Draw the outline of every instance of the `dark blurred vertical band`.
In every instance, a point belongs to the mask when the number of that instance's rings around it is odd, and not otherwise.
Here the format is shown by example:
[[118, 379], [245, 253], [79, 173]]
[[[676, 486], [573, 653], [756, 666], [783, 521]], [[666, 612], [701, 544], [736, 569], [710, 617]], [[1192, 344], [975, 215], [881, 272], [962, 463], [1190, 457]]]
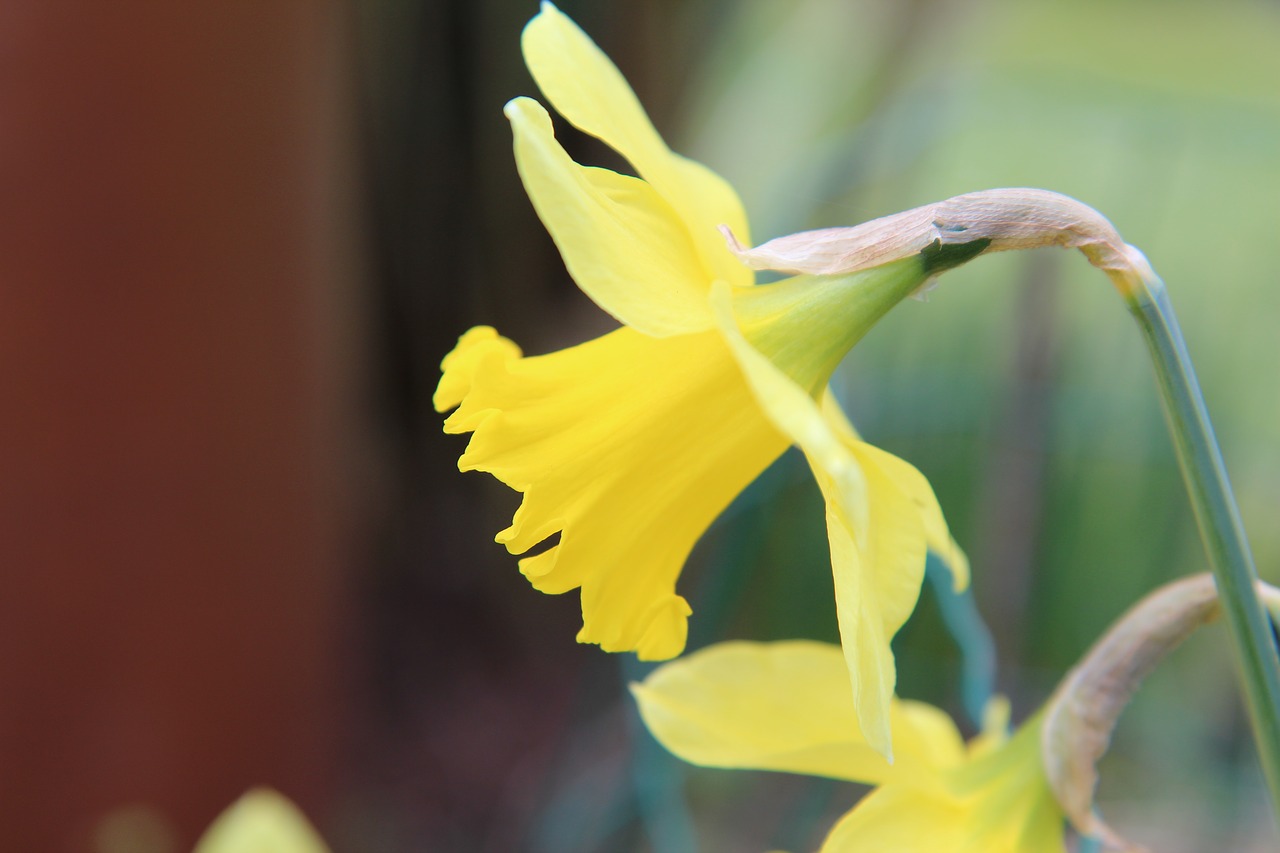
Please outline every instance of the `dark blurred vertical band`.
[[347, 90], [340, 4], [297, 2], [170, 3], [8, 0], [0, 9], [0, 845], [11, 850], [89, 850], [105, 816], [137, 803], [165, 816], [179, 849], [188, 849], [196, 831], [252, 783], [276, 785], [314, 814], [328, 794], [335, 727], [334, 652], [349, 522], [350, 423], [355, 323], [348, 166]]

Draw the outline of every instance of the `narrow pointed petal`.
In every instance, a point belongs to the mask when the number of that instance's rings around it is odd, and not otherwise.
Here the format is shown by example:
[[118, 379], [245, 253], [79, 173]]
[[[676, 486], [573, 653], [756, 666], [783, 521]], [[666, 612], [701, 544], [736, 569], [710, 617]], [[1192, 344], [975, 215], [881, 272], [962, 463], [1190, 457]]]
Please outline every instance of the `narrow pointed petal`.
[[[937, 499], [929, 482], [914, 466], [902, 459], [865, 443], [866, 452], [876, 460], [880, 467], [899, 489], [910, 497], [919, 509], [929, 550], [933, 551], [951, 571], [954, 589], [959, 592], [967, 588], [970, 578], [970, 569], [967, 556], [952, 537]], [[861, 442], [860, 437], [832, 394], [828, 393], [821, 398], [823, 413], [847, 442]]]
[[[892, 755], [890, 720], [885, 711], [896, 687], [896, 673], [890, 641], [913, 610], [923, 581], [925, 546], [919, 515], [909, 498], [900, 491], [867, 453], [868, 444], [849, 449], [862, 475], [862, 489], [854, 491], [849, 479], [809, 461], [826, 503], [826, 518], [839, 626], [859, 721], [869, 743], [886, 755]], [[866, 525], [858, 525], [857, 516], [867, 515]]]
[[532, 203], [560, 251], [569, 272], [581, 289], [605, 311], [637, 330], [657, 337], [705, 330], [712, 325], [706, 303], [708, 279], [685, 226], [664, 199], [646, 182], [604, 170], [580, 166], [569, 157], [555, 138], [550, 118], [538, 102], [519, 97], [508, 104], [505, 111], [512, 125], [517, 166]]
[[890, 779], [910, 779], [922, 785], [942, 768], [958, 763], [965, 754], [959, 734], [947, 714], [927, 704], [894, 699], [889, 712], [893, 720], [895, 763], [891, 765], [862, 738], [852, 708], [847, 670], [840, 647], [810, 640], [767, 643], [732, 642], [716, 644], [658, 669], [632, 689], [648, 729], [667, 749], [687, 761], [704, 766], [774, 770], [878, 784]]
[[733, 292], [720, 284], [712, 290], [712, 304], [718, 324], [763, 409], [779, 429], [803, 450], [827, 502], [827, 522], [841, 638], [848, 665], [857, 718], [868, 743], [881, 754], [891, 756], [889, 705], [896, 679], [889, 642], [915, 606], [923, 576], [925, 551], [924, 528], [916, 505], [884, 472], [865, 443], [846, 441], [845, 426], [831, 420], [809, 393], [760, 352], [744, 337], [734, 313]]
[[785, 449], [786, 441], [761, 413], [718, 332], [658, 339], [624, 328], [581, 345], [542, 356], [523, 358], [515, 345], [484, 326], [467, 333], [444, 362], [436, 403], [440, 409], [458, 406], [445, 422], [445, 431], [474, 433], [458, 467], [488, 472], [525, 495], [511, 525], [497, 536], [511, 553], [525, 553], [559, 532], [560, 541], [520, 562], [521, 570], [537, 589], [556, 594], [580, 587], [584, 622], [579, 641], [597, 643], [609, 652], [635, 650], [642, 659], [665, 659], [680, 653], [685, 643], [689, 606], [675, 591], [676, 578], [696, 540], [729, 502]]
[[702, 165], [673, 153], [665, 144], [620, 71], [576, 24], [549, 3], [543, 3], [541, 11], [526, 27], [521, 40], [525, 60], [538, 85], [552, 106], [574, 126], [601, 140], [624, 156], [672, 207], [690, 233], [707, 274], [706, 281], [720, 279], [736, 285], [750, 285], [753, 275], [728, 250], [715, 228], [724, 223], [746, 240], [747, 221], [740, 201], [732, 188], [720, 177]]

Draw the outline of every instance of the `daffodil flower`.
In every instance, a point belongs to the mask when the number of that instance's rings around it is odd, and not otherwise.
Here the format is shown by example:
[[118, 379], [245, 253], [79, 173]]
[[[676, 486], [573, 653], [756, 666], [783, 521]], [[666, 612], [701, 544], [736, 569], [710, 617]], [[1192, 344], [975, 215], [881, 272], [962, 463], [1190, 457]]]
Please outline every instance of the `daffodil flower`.
[[684, 650], [690, 609], [675, 582], [694, 544], [728, 503], [792, 443], [803, 449], [825, 498], [840, 630], [858, 719], [874, 750], [889, 754], [889, 706], [896, 678], [889, 642], [915, 607], [928, 547], [951, 566], [958, 589], [967, 584], [968, 564], [954, 544], [926, 479], [909, 464], [860, 440], [826, 387], [838, 362], [885, 312], [942, 271], [978, 253], [981, 245], [937, 247], [845, 276], [801, 276], [759, 286], [716, 229], [748, 240], [747, 220], [733, 188], [704, 166], [675, 154], [665, 145], [617, 68], [574, 23], [546, 2], [521, 37], [526, 63], [547, 100], [574, 126], [608, 144], [632, 165], [639, 178], [576, 164], [559, 145], [548, 113], [534, 100], [519, 97], [506, 105], [520, 178], [575, 282], [595, 303], [623, 324], [618, 330], [569, 349], [529, 358], [489, 326], [471, 329], [446, 358], [434, 401], [449, 433], [474, 433], [458, 467], [484, 471], [524, 494], [521, 506], [497, 539], [513, 554], [526, 554], [559, 533], [559, 541], [519, 561], [521, 571], [537, 589], [553, 594], [581, 588], [583, 626], [577, 638], [614, 652], [633, 650], [646, 660], [670, 659]]
[[861, 736], [849, 699], [849, 676], [839, 647], [808, 640], [771, 643], [728, 642], [715, 645], [659, 668], [632, 689], [647, 727], [667, 749], [689, 762], [703, 766], [781, 771], [853, 781], [878, 786], [837, 822], [821, 847], [821, 853], [936, 853], [1065, 853], [1063, 814], [1047, 782], [1040, 750], [1041, 715], [1035, 716], [1007, 739], [1003, 720], [996, 720], [987, 732], [965, 745], [951, 719], [942, 711], [925, 703], [893, 698], [889, 705], [895, 761], [891, 764]]

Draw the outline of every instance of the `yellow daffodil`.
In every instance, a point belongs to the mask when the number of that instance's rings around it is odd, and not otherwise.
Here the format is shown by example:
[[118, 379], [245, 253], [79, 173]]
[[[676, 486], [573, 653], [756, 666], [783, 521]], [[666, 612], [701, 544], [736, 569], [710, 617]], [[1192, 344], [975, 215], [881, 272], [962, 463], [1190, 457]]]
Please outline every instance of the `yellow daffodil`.
[[940, 272], [975, 255], [980, 247], [944, 247], [842, 277], [803, 276], [759, 286], [716, 230], [721, 226], [747, 240], [747, 221], [735, 192], [713, 172], [668, 150], [619, 71], [573, 22], [546, 3], [521, 37], [526, 62], [545, 97], [569, 123], [609, 144], [633, 166], [639, 178], [576, 164], [559, 145], [546, 110], [530, 98], [517, 98], [507, 105], [519, 174], [578, 287], [624, 325], [610, 334], [561, 351], [530, 357], [489, 327], [472, 328], [446, 358], [434, 401], [449, 433], [474, 433], [458, 467], [488, 472], [525, 496], [511, 524], [496, 537], [512, 554], [525, 554], [559, 533], [559, 541], [520, 561], [520, 569], [536, 588], [554, 594], [581, 588], [583, 626], [577, 639], [651, 660], [669, 659], [684, 650], [690, 609], [675, 582], [695, 542], [729, 502], [792, 443], [804, 450], [826, 500], [838, 613], [858, 719], [875, 750], [889, 753], [889, 704], [896, 679], [889, 641], [911, 613], [918, 595], [927, 547], [950, 564], [958, 589], [967, 583], [967, 564], [950, 537], [928, 482], [910, 465], [859, 440], [825, 386], [840, 359], [886, 311]]
[[890, 702], [895, 760], [891, 765], [861, 736], [849, 697], [849, 678], [840, 649], [824, 643], [792, 641], [765, 644], [740, 642], [718, 644], [661, 667], [632, 689], [647, 727], [667, 749], [691, 763], [713, 767], [762, 769], [820, 776], [878, 786], [835, 824], [820, 853], [937, 853], [1064, 853], [1064, 818], [1045, 777], [1040, 748], [1041, 720], [1039, 714], [1006, 740], [1003, 721], [966, 746], [947, 714], [927, 704], [895, 698]]

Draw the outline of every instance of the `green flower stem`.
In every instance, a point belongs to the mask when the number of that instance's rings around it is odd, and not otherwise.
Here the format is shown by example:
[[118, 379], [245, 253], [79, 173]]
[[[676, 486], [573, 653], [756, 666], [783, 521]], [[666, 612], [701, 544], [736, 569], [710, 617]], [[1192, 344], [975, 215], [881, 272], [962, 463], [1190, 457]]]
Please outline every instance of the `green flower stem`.
[[[627, 728], [631, 743], [630, 770], [635, 809], [644, 832], [653, 850], [666, 851], [696, 851], [697, 845], [693, 820], [687, 808], [684, 790], [684, 768], [680, 763], [670, 761], [665, 749], [649, 734], [640, 718], [638, 709], [634, 701], [628, 701]], [[639, 661], [632, 655], [623, 655], [620, 669], [624, 696], [628, 685], [642, 681], [655, 667]]]
[[1101, 853], [1103, 847], [1102, 842], [1095, 838], [1082, 835], [1076, 848], [1076, 853]]
[[964, 708], [971, 723], [980, 728], [983, 722], [985, 710], [994, 690], [997, 667], [995, 645], [989, 630], [976, 606], [971, 587], [959, 592], [954, 591], [952, 571], [931, 551], [926, 564], [926, 575], [934, 591], [942, 620], [960, 650], [962, 664], [961, 691]]
[[1150, 352], [1169, 428], [1200, 532], [1212, 568], [1243, 677], [1246, 703], [1257, 743], [1260, 762], [1271, 793], [1273, 807], [1280, 818], [1280, 665], [1270, 623], [1256, 592], [1257, 573], [1220, 452], [1186, 347], [1168, 296], [1158, 278], [1144, 279], [1141, 285], [1122, 291]]

